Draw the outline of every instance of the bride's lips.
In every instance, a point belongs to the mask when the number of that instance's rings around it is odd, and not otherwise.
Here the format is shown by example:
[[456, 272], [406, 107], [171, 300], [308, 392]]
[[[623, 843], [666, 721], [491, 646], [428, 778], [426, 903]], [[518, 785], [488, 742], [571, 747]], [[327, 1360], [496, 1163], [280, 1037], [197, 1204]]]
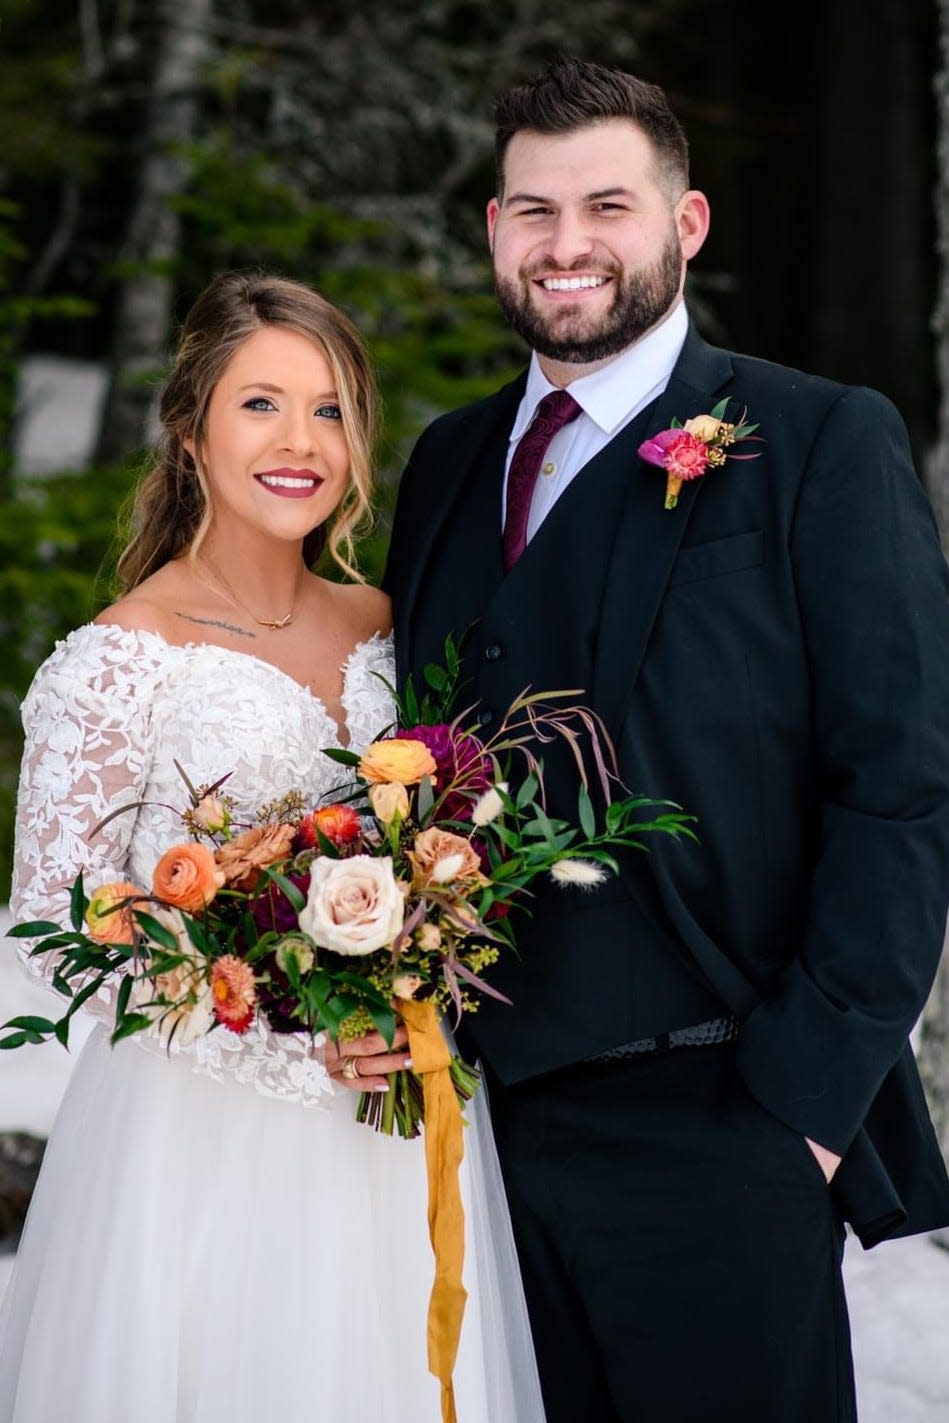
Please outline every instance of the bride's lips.
[[258, 473], [253, 476], [267, 491], [279, 497], [299, 499], [310, 497], [320, 488], [324, 481], [322, 476], [307, 468], [297, 469], [282, 467]]

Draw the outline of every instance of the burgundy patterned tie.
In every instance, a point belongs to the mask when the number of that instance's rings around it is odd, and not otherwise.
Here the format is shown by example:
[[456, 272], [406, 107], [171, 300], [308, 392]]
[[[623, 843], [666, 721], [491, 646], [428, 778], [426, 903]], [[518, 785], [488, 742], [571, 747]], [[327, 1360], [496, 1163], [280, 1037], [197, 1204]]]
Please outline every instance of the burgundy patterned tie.
[[543, 398], [529, 427], [518, 443], [508, 473], [505, 520], [503, 534], [502, 553], [505, 572], [509, 571], [523, 552], [527, 541], [528, 522], [534, 488], [545, 451], [556, 433], [581, 413], [581, 407], [566, 390], [556, 390]]

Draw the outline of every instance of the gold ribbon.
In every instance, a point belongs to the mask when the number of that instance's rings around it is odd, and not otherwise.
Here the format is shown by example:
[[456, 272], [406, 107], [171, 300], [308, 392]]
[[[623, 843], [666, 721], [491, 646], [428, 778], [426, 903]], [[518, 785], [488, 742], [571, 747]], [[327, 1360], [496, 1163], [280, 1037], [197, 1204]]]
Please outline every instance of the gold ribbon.
[[449, 1070], [451, 1056], [433, 1003], [399, 999], [397, 1005], [408, 1032], [412, 1071], [422, 1077], [424, 1104], [424, 1136], [429, 1190], [428, 1213], [429, 1233], [435, 1260], [435, 1278], [428, 1311], [428, 1367], [441, 1383], [442, 1423], [457, 1423], [452, 1381], [466, 1299], [462, 1278], [465, 1245], [464, 1218], [458, 1175], [464, 1152], [461, 1110]]

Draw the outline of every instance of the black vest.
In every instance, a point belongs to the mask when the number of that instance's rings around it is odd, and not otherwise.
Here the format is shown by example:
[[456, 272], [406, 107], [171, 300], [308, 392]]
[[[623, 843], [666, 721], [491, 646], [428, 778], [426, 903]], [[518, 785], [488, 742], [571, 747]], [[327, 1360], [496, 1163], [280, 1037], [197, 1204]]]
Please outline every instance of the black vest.
[[[509, 428], [495, 430], [459, 497], [425, 577], [424, 606], [450, 610], [438, 632], [450, 626], [456, 639], [465, 634], [461, 706], [475, 705], [486, 738], [515, 697], [525, 690], [570, 690], [570, 701], [589, 704], [599, 621], [611, 544], [637, 463], [636, 450], [650, 415], [647, 409], [583, 468], [559, 499], [511, 572], [505, 578], [501, 560], [502, 487]], [[506, 950], [490, 973], [491, 982], [512, 1000], [513, 1008], [486, 998], [464, 1024], [477, 1049], [503, 1081], [511, 1081], [568, 1064], [627, 1042], [717, 1016], [724, 1010], [667, 923], [642, 852], [633, 851], [624, 860], [623, 874], [593, 892], [536, 883], [530, 915], [516, 911], [517, 956]], [[541, 748], [550, 812], [576, 822], [578, 779], [571, 752], [560, 742]], [[413, 631], [413, 665], [443, 661], [441, 641], [418, 625]]]

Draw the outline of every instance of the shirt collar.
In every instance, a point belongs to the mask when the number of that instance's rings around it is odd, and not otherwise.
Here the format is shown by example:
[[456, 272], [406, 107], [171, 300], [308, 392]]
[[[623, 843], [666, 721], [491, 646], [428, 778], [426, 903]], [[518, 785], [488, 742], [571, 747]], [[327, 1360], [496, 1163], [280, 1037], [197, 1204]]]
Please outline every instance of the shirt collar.
[[[667, 384], [685, 341], [688, 329], [688, 311], [681, 299], [661, 323], [599, 370], [574, 382], [567, 387], [584, 412], [607, 435], [611, 435], [646, 398]], [[525, 391], [510, 437], [512, 442], [520, 439], [533, 419], [540, 401], [556, 388], [546, 379], [534, 353], [531, 358]]]

